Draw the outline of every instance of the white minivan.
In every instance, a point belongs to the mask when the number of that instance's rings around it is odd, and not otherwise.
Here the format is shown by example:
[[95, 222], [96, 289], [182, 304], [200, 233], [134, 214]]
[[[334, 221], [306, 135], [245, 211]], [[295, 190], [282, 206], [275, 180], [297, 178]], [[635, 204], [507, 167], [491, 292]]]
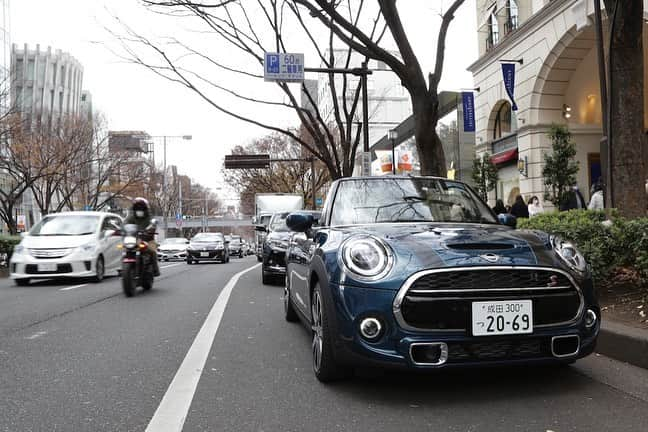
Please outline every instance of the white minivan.
[[75, 277], [89, 277], [99, 282], [108, 274], [117, 274], [121, 267], [121, 252], [118, 246], [121, 242], [120, 229], [122, 225], [121, 217], [112, 213], [82, 211], [84, 212], [66, 212], [47, 215], [31, 229], [14, 249], [10, 262], [10, 277], [20, 286], [28, 285], [31, 279], [43, 279]]

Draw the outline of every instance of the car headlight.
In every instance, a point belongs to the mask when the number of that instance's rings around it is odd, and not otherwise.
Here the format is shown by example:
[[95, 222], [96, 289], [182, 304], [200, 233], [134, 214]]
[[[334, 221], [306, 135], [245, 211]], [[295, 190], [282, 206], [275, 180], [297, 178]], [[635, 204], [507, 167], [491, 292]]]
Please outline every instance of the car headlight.
[[289, 245], [288, 241], [283, 240], [279, 240], [273, 239], [268, 242], [271, 248], [283, 250], [287, 249]]
[[384, 277], [391, 269], [393, 265], [393, 255], [387, 245], [380, 240], [371, 236], [362, 236], [349, 238], [342, 246], [341, 253], [342, 262], [348, 271], [360, 279], [366, 279], [375, 280]]
[[78, 247], [78, 250], [81, 252], [92, 252], [96, 248], [97, 244], [96, 242], [91, 242], [86, 244], [85, 244]]
[[224, 248], [224, 244], [220, 242], [218, 243], [216, 243], [215, 246], [216, 249], [222, 249]]
[[16, 254], [22, 254], [25, 250], [24, 246], [21, 244], [17, 244], [19, 245], [14, 246], [13, 253]]
[[558, 236], [551, 236], [551, 242], [554, 250], [563, 261], [572, 269], [582, 273], [586, 271], [587, 267], [584, 256], [580, 253], [573, 243], [564, 240]]
[[128, 248], [136, 247], [135, 246], [137, 241], [136, 237], [132, 236], [125, 236], [123, 241], [123, 245]]

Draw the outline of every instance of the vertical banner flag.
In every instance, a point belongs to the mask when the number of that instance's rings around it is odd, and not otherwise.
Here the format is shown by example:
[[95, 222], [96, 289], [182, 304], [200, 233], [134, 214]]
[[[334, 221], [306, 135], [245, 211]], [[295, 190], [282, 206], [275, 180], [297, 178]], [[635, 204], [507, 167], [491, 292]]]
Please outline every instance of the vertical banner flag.
[[472, 92], [462, 92], [463, 119], [465, 132], [475, 132], [475, 119], [474, 100], [474, 96]]
[[408, 151], [402, 151], [398, 153], [398, 158], [397, 169], [402, 172], [408, 172], [412, 171], [413, 167], [413, 156], [411, 151], [407, 150]]
[[380, 156], [379, 161], [380, 159], [381, 171], [384, 173], [391, 173], [393, 169], [392, 165], [393, 163], [392, 158], [392, 154], [386, 152]]
[[502, 69], [504, 81], [505, 88], [509, 97], [511, 101], [512, 107], [512, 111], [517, 111], [518, 109], [514, 98], [515, 76], [515, 63], [502, 63]]

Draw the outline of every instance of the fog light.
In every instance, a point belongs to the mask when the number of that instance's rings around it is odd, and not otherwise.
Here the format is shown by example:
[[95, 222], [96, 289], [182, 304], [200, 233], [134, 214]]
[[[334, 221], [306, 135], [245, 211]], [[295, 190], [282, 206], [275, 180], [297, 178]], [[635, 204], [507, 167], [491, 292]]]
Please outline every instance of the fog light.
[[585, 320], [585, 325], [587, 328], [591, 328], [595, 325], [597, 321], [597, 317], [596, 313], [592, 310], [588, 309], [586, 313]]
[[380, 336], [382, 330], [382, 326], [379, 320], [375, 318], [366, 318], [361, 321], [360, 326], [360, 332], [363, 337], [370, 340], [374, 340]]

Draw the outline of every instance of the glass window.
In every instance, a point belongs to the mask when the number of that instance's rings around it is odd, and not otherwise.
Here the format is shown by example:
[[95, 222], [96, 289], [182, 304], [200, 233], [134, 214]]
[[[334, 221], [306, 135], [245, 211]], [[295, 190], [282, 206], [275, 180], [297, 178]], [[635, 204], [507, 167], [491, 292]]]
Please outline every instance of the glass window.
[[511, 133], [511, 122], [512, 116], [511, 105], [507, 102], [503, 102], [499, 108], [496, 114], [495, 120], [494, 127], [493, 139], [497, 139], [507, 135]]
[[493, 46], [499, 42], [499, 27], [496, 15], [495, 16], [495, 11], [493, 10], [490, 15], [489, 22], [490, 41]]
[[32, 228], [29, 235], [36, 236], [74, 236], [95, 234], [101, 217], [93, 215], [48, 215]]
[[190, 240], [193, 241], [200, 242], [221, 241], [221, 243], [224, 239], [223, 235], [220, 233], [198, 233]]
[[347, 180], [340, 183], [334, 200], [331, 218], [331, 226], [342, 225], [398, 222], [457, 222], [480, 223], [497, 223], [491, 211], [466, 185], [457, 182], [431, 178], [411, 178], [407, 179], [391, 178], [374, 178], [370, 179]]
[[268, 230], [272, 231], [285, 232], [290, 231], [286, 224], [286, 220], [290, 212], [284, 212], [282, 213], [278, 213], [273, 216]]

